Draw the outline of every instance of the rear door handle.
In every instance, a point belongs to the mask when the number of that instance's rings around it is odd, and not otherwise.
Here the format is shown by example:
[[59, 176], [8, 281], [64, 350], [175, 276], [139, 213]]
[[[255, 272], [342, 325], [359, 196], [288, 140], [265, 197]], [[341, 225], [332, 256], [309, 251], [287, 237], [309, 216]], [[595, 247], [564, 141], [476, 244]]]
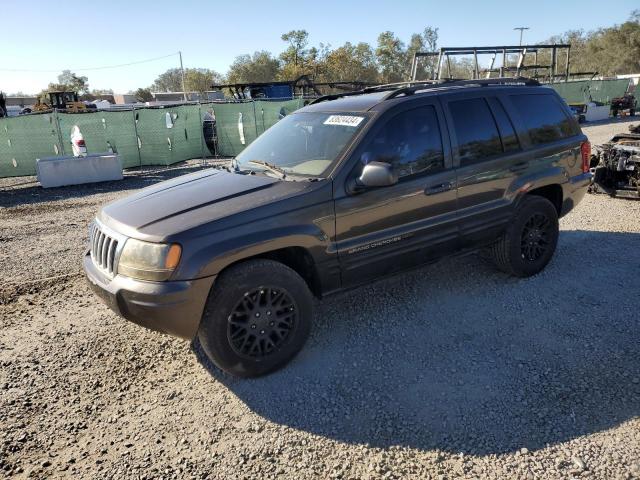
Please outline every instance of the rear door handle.
[[449, 191], [454, 188], [454, 186], [453, 182], [446, 182], [440, 184], [427, 187], [424, 192], [427, 195], [431, 195], [441, 193], [448, 191]]

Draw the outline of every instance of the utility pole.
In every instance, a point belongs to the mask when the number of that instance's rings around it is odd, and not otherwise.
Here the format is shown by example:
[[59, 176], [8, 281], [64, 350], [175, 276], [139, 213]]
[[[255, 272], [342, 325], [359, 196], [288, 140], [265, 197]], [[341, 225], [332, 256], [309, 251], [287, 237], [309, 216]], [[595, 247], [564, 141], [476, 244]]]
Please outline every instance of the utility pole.
[[181, 76], [182, 82], [183, 98], [186, 103], [187, 100], [187, 95], [185, 87], [185, 78], [183, 64], [181, 51], [178, 52], [180, 61]]
[[522, 44], [523, 36], [523, 31], [525, 30], [529, 30], [529, 27], [515, 27], [514, 30], [518, 30], [520, 31], [520, 35], [519, 46], [523, 45]]

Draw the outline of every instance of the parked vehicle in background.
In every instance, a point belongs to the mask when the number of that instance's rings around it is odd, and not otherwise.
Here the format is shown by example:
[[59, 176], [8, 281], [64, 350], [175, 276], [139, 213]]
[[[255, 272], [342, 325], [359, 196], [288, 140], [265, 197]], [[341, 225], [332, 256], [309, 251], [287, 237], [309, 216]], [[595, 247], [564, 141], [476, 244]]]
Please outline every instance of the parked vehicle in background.
[[311, 330], [313, 296], [321, 297], [450, 255], [488, 248], [498, 268], [514, 276], [527, 277], [539, 273], [553, 256], [558, 238], [558, 218], [568, 213], [583, 197], [590, 182], [590, 144], [558, 93], [531, 80], [511, 78], [381, 86], [354, 92], [325, 96], [281, 120], [246, 148], [234, 161], [230, 171], [208, 170], [155, 185], [102, 208], [91, 227], [90, 247], [84, 259], [84, 270], [95, 292], [125, 318], [148, 328], [199, 341], [209, 358], [221, 369], [241, 377], [261, 376], [284, 365], [301, 349]]
[[611, 102], [611, 112], [612, 116], [616, 117], [619, 113], [628, 113], [629, 116], [634, 116], [636, 107], [636, 97], [632, 94], [626, 94], [621, 97], [613, 98]]

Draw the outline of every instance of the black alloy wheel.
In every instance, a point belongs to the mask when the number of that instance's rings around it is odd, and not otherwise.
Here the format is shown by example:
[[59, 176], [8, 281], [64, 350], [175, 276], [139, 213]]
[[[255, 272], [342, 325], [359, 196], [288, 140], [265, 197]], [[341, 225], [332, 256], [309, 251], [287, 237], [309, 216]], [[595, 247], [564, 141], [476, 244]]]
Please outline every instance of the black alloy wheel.
[[261, 376], [281, 368], [299, 352], [309, 336], [313, 315], [313, 296], [306, 282], [296, 271], [277, 261], [269, 259], [251, 259], [228, 268], [219, 275], [210, 291], [198, 331], [198, 341], [207, 357], [218, 367], [230, 374], [244, 378]]
[[524, 260], [533, 262], [539, 260], [545, 253], [550, 244], [550, 238], [552, 234], [551, 229], [551, 221], [542, 213], [535, 213], [528, 219], [523, 228], [521, 239], [521, 253]]
[[291, 295], [285, 289], [266, 286], [262, 286], [245, 293], [241, 300], [237, 302], [228, 318], [228, 325], [227, 332], [229, 343], [236, 354], [243, 356], [257, 359], [267, 356], [281, 348], [289, 339], [292, 331], [297, 323], [298, 309]]
[[497, 267], [501, 270], [509, 274], [520, 277], [528, 277], [539, 273], [550, 261], [555, 251], [559, 235], [558, 210], [548, 199], [538, 195], [526, 195], [519, 203], [518, 207], [512, 219], [504, 232], [490, 248], [493, 257]]

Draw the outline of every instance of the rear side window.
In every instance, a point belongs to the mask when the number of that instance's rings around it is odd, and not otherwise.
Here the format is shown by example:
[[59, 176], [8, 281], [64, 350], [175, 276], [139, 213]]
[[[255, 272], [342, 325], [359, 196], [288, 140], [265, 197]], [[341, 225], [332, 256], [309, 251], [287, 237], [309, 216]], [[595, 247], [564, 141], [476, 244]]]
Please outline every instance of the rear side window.
[[400, 113], [389, 120], [369, 142], [361, 158], [363, 164], [375, 161], [390, 163], [400, 178], [416, 174], [435, 172], [444, 169], [444, 158], [442, 141], [436, 112], [433, 106], [424, 106]]
[[497, 99], [493, 98], [490, 101], [493, 112], [494, 112], [495, 118], [499, 128], [504, 151], [509, 152], [520, 150], [520, 144], [515, 132], [513, 125], [501, 103]]
[[487, 103], [484, 98], [475, 98], [449, 102], [449, 109], [453, 122], [458, 145], [458, 155], [460, 159], [461, 166], [471, 164], [502, 153], [502, 144], [496, 123]]
[[548, 143], [575, 135], [577, 132], [573, 123], [563, 110], [561, 104], [551, 95], [529, 95], [524, 94], [510, 96], [511, 101], [522, 119], [528, 131], [532, 144], [536, 145]]

